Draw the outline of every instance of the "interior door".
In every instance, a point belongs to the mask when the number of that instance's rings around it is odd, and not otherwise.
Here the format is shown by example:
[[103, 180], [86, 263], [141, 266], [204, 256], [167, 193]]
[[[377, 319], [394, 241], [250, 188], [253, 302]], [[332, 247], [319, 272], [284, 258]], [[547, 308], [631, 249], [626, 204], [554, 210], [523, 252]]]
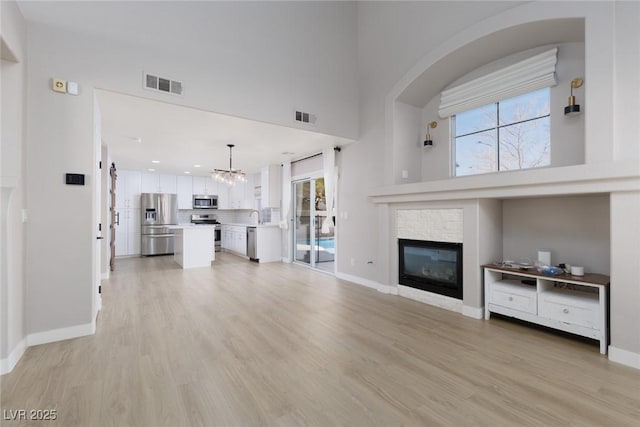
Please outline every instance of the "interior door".
[[110, 167], [110, 175], [111, 179], [110, 192], [110, 206], [109, 210], [110, 214], [110, 222], [109, 226], [110, 236], [110, 271], [114, 271], [115, 267], [116, 245], [116, 228], [117, 224], [116, 211], [116, 193], [117, 175], [117, 171], [114, 163], [112, 163]]

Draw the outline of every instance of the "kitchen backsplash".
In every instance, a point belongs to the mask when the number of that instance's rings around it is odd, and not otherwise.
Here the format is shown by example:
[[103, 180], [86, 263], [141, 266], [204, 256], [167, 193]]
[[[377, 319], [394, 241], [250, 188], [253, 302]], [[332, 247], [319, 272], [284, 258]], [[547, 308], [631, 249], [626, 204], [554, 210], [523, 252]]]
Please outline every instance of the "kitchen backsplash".
[[[258, 219], [255, 211], [249, 210], [204, 210], [178, 210], [178, 218], [179, 224], [185, 224], [190, 223], [192, 214], [212, 214], [216, 216], [217, 220], [221, 223], [229, 223], [253, 225], [258, 224]], [[261, 210], [261, 218], [263, 223], [278, 222], [280, 221], [280, 210], [273, 208], [267, 208]]]

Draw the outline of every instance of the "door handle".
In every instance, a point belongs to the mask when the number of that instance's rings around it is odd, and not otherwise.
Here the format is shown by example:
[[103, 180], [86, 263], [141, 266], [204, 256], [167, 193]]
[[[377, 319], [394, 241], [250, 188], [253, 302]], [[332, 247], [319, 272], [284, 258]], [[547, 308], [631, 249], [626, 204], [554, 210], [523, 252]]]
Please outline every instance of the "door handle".
[[104, 238], [102, 236], [98, 236], [97, 239], [98, 240], [100, 240]]

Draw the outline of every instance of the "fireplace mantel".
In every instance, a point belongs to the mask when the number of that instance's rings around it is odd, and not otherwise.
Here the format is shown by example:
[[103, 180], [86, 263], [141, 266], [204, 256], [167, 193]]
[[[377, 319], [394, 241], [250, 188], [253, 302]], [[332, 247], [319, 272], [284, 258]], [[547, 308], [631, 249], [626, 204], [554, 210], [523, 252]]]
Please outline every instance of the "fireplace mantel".
[[440, 180], [379, 187], [369, 192], [370, 200], [377, 204], [385, 204], [430, 201], [477, 199], [497, 199], [519, 197], [551, 196], [608, 193], [620, 191], [638, 191], [640, 187], [640, 167], [637, 162], [607, 163], [510, 171], [452, 178]]

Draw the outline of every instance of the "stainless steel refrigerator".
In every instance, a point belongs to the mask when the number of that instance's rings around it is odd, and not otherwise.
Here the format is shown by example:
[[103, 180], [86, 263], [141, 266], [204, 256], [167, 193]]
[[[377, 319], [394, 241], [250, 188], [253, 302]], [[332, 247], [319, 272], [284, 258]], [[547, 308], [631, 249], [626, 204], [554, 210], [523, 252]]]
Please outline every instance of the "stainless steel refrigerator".
[[167, 225], [176, 225], [178, 222], [177, 196], [174, 194], [152, 193], [141, 193], [141, 256], [153, 255], [170, 254], [174, 253], [174, 230], [168, 229]]

